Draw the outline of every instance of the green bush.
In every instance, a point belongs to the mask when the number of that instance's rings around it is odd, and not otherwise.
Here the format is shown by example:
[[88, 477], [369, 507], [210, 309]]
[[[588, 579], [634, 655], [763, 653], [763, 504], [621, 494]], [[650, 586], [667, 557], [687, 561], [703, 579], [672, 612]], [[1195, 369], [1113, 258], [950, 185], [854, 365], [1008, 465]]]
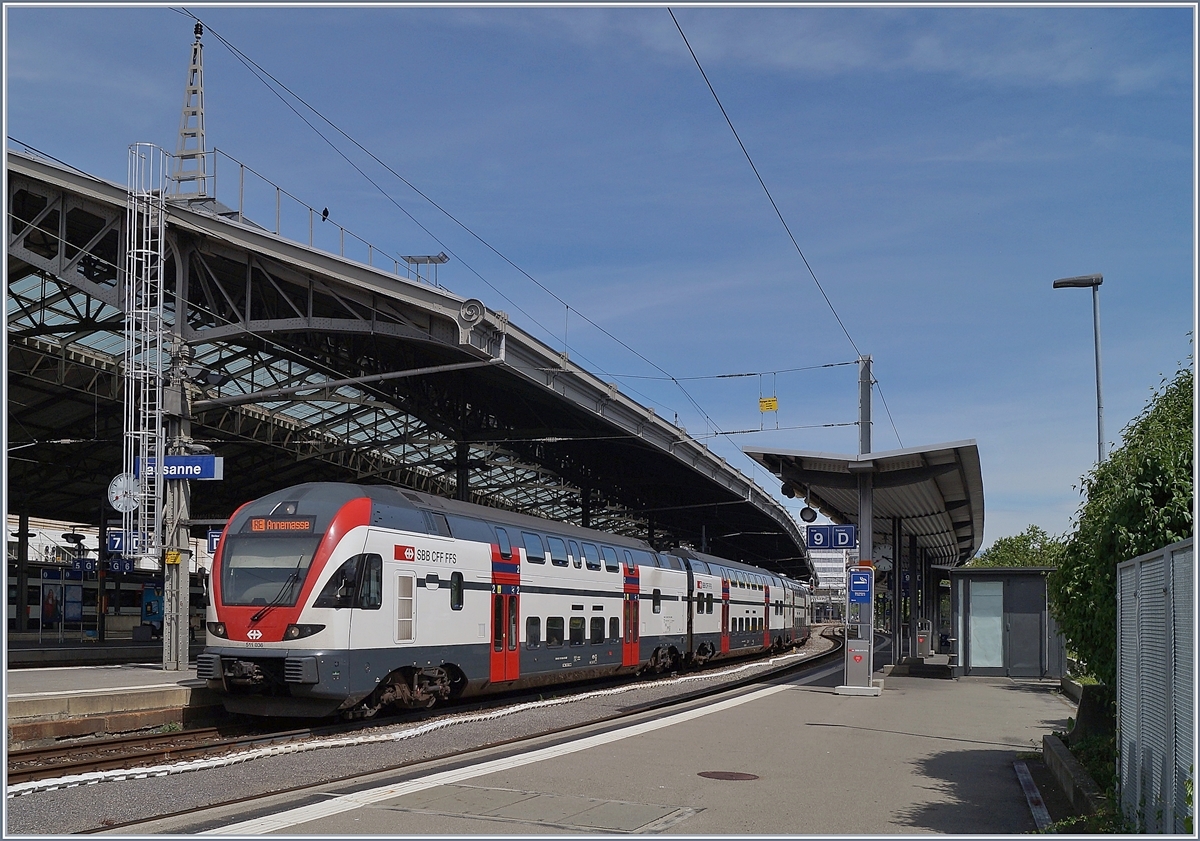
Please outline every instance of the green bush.
[[1057, 570], [1050, 575], [1048, 583], [1051, 608], [1062, 632], [1091, 675], [1110, 688], [1115, 685], [1116, 643], [1116, 567], [1119, 563], [1189, 537], [1192, 533], [1193, 465], [1193, 373], [1190, 366], [1179, 370], [1171, 381], [1165, 379], [1142, 414], [1125, 427], [1122, 445], [1084, 477], [1081, 490], [1086, 499], [1077, 515], [1076, 531], [1067, 536]]

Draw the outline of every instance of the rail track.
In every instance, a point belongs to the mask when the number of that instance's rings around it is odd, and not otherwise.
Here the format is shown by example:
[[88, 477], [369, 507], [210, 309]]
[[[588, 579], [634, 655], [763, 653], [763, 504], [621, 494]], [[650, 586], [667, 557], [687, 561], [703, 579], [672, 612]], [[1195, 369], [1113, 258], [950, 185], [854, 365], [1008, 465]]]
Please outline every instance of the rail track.
[[[546, 694], [522, 692], [471, 703], [455, 704], [425, 713], [406, 714], [397, 717], [267, 731], [247, 726], [234, 730], [229, 727], [208, 727], [170, 733], [105, 739], [15, 751], [8, 753], [8, 787], [38, 780], [63, 780], [63, 786], [78, 785], [67, 780], [94, 772], [128, 770], [128, 777], [139, 777], [138, 771], [166, 763], [209, 757], [318, 738], [350, 735], [360, 731], [420, 723], [517, 704], [523, 700], [544, 698]], [[797, 661], [659, 700], [623, 708], [610, 718], [614, 719], [676, 704], [721, 691], [824, 665], [840, 651], [840, 638], [826, 630], [821, 636], [836, 643], [831, 649]], [[629, 678], [623, 677], [560, 688], [555, 696], [565, 698], [575, 693], [629, 684]], [[500, 740], [487, 747], [505, 744], [507, 740]], [[643, 685], [652, 685], [655, 679], [649, 679]], [[96, 829], [110, 830], [112, 825]]]

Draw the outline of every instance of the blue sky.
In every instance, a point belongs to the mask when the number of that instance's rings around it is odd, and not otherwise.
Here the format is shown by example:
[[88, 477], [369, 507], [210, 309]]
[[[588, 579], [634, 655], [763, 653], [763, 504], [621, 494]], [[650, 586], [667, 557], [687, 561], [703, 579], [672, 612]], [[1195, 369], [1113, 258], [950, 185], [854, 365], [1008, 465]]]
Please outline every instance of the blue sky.
[[[869, 354], [892, 420], [876, 396], [875, 450], [976, 438], [985, 476], [986, 544], [1036, 523], [1052, 533], [1066, 532], [1079, 502], [1078, 481], [1096, 459], [1095, 388], [1090, 291], [1051, 289], [1054, 278], [1100, 271], [1106, 437], [1111, 441], [1190, 352], [1195, 307], [1193, 10], [1186, 8], [682, 8], [675, 14], [800, 246], [858, 348]], [[856, 420], [857, 370], [848, 366], [736, 379], [686, 380], [687, 394], [661, 378], [779, 371], [854, 360], [857, 356], [785, 233], [664, 8], [254, 8], [188, 6], [211, 29], [205, 36], [206, 140], [394, 255], [452, 252], [438, 279], [451, 290], [510, 313], [516, 323], [697, 435], [770, 427], [769, 433], [713, 436], [708, 445], [774, 492], [778, 484], [739, 452], [743, 444], [854, 453], [857, 437]], [[175, 149], [193, 22], [174, 8], [27, 8], [8, 5], [5, 32], [6, 133], [89, 173], [124, 182], [129, 144], [143, 140]], [[565, 302], [560, 304], [342, 138], [337, 145], [388, 194], [371, 185], [240, 63], [216, 36], [220, 34]], [[759, 394], [779, 396], [779, 413], [759, 416]], [[580, 313], [634, 349], [634, 354], [587, 324]]]

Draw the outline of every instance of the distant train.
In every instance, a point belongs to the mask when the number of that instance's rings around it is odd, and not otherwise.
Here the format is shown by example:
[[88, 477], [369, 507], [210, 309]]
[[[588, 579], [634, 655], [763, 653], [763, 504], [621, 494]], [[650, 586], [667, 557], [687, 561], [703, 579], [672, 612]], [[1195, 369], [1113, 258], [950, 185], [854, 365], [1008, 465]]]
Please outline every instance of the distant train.
[[712, 660], [802, 644], [809, 638], [807, 585], [748, 565], [680, 549], [657, 553], [644, 541], [392, 487], [309, 482], [243, 505], [231, 518], [221, 538], [211, 575], [205, 652], [198, 658], [198, 676], [222, 696], [227, 711], [257, 715], [370, 717], [384, 707], [423, 708], [447, 699], [617, 674], [668, 670]]

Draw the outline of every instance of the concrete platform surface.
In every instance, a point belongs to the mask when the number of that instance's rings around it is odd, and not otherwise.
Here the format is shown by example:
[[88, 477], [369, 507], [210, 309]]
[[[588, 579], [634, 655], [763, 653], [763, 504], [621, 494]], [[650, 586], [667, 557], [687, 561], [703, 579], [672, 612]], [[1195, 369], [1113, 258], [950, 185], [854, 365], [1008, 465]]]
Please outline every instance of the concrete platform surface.
[[186, 707], [208, 694], [205, 682], [197, 679], [194, 665], [185, 671], [164, 671], [160, 665], [137, 664], [133, 665], [51, 667], [33, 669], [9, 669], [6, 673], [6, 718], [10, 726], [20, 721], [78, 718], [134, 711]]
[[698, 702], [684, 709], [586, 729], [580, 734], [536, 739], [477, 755], [372, 775], [347, 784], [320, 786], [275, 800], [261, 801], [154, 831], [219, 834], [384, 835], [518, 835], [613, 832], [700, 835], [872, 835], [901, 833], [1010, 834], [1037, 829], [1012, 763], [1039, 750], [1044, 733], [1064, 729], [1072, 708], [1056, 691], [1058, 683], [989, 678], [943, 680], [889, 676], [879, 697], [842, 696], [834, 692], [841, 670], [817, 680], [798, 678]]

